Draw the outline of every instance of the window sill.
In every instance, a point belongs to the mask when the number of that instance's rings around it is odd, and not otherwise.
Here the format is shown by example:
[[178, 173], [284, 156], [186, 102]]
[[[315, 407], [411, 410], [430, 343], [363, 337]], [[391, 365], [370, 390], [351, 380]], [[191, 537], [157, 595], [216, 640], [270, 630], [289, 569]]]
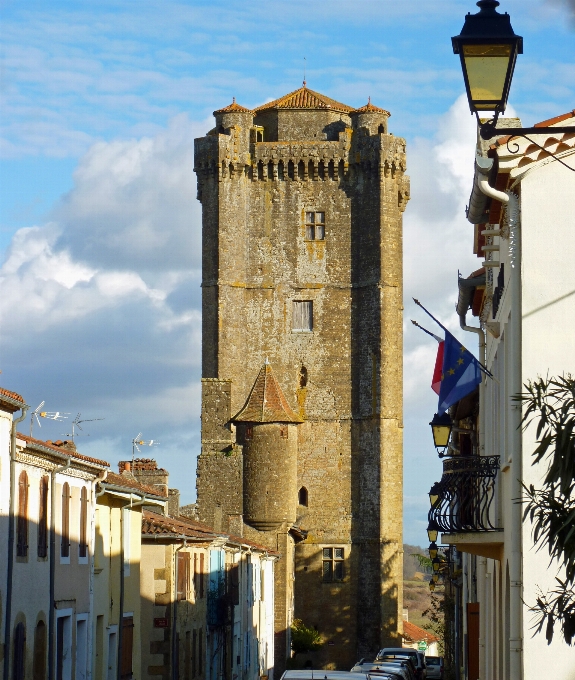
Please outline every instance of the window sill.
[[313, 330], [294, 329], [292, 329], [292, 333], [301, 334], [313, 334]]

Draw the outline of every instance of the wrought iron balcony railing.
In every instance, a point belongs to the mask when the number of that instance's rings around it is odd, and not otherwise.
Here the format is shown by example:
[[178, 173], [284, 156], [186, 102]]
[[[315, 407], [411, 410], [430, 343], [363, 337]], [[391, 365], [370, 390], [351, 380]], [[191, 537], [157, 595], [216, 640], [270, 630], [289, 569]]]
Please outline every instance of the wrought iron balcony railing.
[[499, 467], [499, 456], [466, 456], [464, 457], [454, 457], [443, 461], [443, 475], [440, 482], [434, 488], [437, 498], [429, 513], [429, 521], [436, 524], [439, 532], [450, 533], [500, 531], [494, 518], [495, 483]]

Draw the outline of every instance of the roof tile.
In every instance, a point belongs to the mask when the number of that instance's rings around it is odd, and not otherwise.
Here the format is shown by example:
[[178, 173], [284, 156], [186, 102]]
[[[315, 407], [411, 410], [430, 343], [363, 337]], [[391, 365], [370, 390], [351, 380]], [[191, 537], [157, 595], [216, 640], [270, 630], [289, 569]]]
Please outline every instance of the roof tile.
[[143, 492], [149, 495], [153, 495], [159, 498], [167, 499], [167, 497], [158, 492], [158, 489], [151, 486], [139, 483], [130, 473], [118, 474], [112, 472], [108, 472], [103, 483], [136, 490]]
[[233, 97], [232, 103], [225, 107], [217, 110], [213, 112], [214, 115], [218, 114], [227, 113], [252, 113], [252, 111], [236, 103], [235, 97]]
[[304, 83], [304, 86], [277, 99], [257, 107], [254, 111], [256, 112], [274, 109], [313, 109], [332, 110], [345, 113], [349, 113], [354, 109], [346, 105], [307, 88]]
[[378, 113], [387, 115], [388, 117], [391, 116], [390, 112], [381, 108], [377, 107], [371, 103], [370, 97], [367, 104], [361, 107], [356, 109], [351, 112], [352, 114], [363, 113]]
[[32, 446], [37, 445], [53, 450], [61, 454], [69, 455], [73, 458], [84, 461], [96, 464], [96, 465], [109, 467], [109, 463], [105, 461], [80, 454], [74, 449], [69, 448], [70, 442], [66, 441], [60, 442], [60, 445], [57, 444], [50, 441], [43, 441], [35, 439], [27, 435], [17, 432], [17, 438], [25, 441]]
[[233, 421], [261, 423], [282, 422], [300, 423], [302, 421], [290, 407], [273, 372], [270, 364], [266, 362], [260, 371], [244, 406], [232, 419]]
[[25, 402], [24, 398], [20, 395], [16, 393], [0, 387], [0, 397], [3, 396], [9, 397], [11, 399], [20, 402], [20, 403], [25, 404]]
[[438, 642], [439, 638], [425, 630], [408, 621], [403, 621], [403, 637], [413, 642], [417, 642], [424, 640], [429, 643]]

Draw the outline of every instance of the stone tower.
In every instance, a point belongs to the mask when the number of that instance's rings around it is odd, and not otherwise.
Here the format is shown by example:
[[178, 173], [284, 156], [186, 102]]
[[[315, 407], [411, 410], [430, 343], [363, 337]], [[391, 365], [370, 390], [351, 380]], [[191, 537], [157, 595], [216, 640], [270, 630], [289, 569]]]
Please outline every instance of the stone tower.
[[[409, 197], [409, 180], [405, 173], [405, 141], [388, 133], [388, 112], [369, 103], [357, 110], [306, 88], [301, 89], [251, 111], [234, 103], [214, 113], [217, 126], [195, 144], [195, 162], [203, 219], [203, 269], [202, 450], [198, 462], [198, 506], [201, 519], [220, 529], [236, 532], [282, 551], [284, 614], [276, 610], [276, 673], [283, 669], [289, 648], [292, 560], [294, 573], [294, 616], [319, 629], [324, 643], [319, 651], [306, 656], [317, 667], [349, 669], [358, 658], [376, 652], [383, 644], [400, 644], [402, 589], [402, 213]], [[258, 415], [248, 406], [269, 368], [261, 368], [267, 356], [275, 373], [284, 415]]]

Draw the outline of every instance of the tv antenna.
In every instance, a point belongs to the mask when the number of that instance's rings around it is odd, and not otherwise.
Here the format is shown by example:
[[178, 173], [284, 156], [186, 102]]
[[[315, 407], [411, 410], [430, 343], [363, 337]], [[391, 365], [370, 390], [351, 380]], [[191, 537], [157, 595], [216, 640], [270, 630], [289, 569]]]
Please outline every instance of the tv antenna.
[[159, 442], [155, 440], [141, 440], [142, 433], [140, 432], [132, 441], [132, 463], [134, 462], [135, 454], [137, 450], [141, 455], [140, 446], [148, 446], [150, 447], [155, 445], [159, 445]]
[[43, 418], [57, 421], [61, 421], [65, 419], [70, 413], [41, 411], [41, 410], [45, 403], [43, 400], [34, 411], [32, 411], [30, 419], [30, 437], [32, 437], [34, 417], [37, 422], [39, 427], [41, 427], [40, 417]]
[[72, 433], [67, 433], [63, 436], [70, 436], [73, 443], [75, 436], [91, 436], [88, 434], [83, 434], [81, 435], [76, 433], [76, 428], [83, 432], [83, 428], [80, 425], [80, 423], [99, 421], [104, 420], [104, 418], [85, 419], [81, 419], [81, 413], [78, 413], [74, 420], [71, 422], [72, 428]]

